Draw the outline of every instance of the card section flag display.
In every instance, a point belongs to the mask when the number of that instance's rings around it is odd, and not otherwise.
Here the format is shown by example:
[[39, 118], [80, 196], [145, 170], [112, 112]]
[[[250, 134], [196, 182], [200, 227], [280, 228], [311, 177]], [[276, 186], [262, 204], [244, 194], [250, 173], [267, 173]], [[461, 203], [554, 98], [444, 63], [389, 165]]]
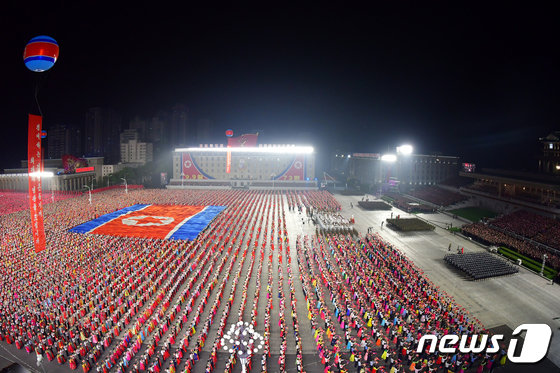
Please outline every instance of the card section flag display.
[[42, 195], [42, 186], [40, 173], [43, 171], [41, 144], [41, 137], [42, 117], [40, 116], [29, 114], [28, 121], [28, 163], [29, 185], [29, 197], [31, 220], [31, 225], [34, 244], [35, 252], [39, 252], [45, 249], [46, 243], [43, 218]]
[[73, 228], [69, 231], [77, 233], [89, 233], [116, 236], [139, 237], [167, 239], [190, 240], [195, 239], [225, 207], [221, 206], [194, 206], [172, 205], [153, 205], [137, 204], [100, 217]]

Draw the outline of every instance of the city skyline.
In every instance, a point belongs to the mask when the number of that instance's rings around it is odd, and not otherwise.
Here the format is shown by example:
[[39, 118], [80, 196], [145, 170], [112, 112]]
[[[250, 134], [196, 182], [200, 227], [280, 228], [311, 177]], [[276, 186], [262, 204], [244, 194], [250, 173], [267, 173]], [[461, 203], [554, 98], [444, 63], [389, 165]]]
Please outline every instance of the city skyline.
[[[0, 114], [5, 134], [2, 139], [3, 169], [25, 157], [25, 117], [37, 109], [33, 95], [34, 80], [40, 80], [38, 96], [46, 127], [59, 124], [76, 124], [90, 107], [112, 108], [122, 114], [124, 127], [136, 116], [150, 118], [180, 102], [190, 108], [191, 116], [212, 121], [214, 135], [219, 139], [227, 127], [239, 133], [259, 128], [268, 143], [312, 143], [321, 154], [339, 148], [362, 152], [382, 152], [408, 141], [420, 152], [459, 155], [463, 160], [491, 167], [537, 169], [538, 139], [557, 129], [556, 86], [559, 76], [557, 51], [551, 47], [556, 32], [551, 12], [541, 9], [490, 6], [451, 6], [431, 8], [408, 6], [394, 8], [389, 5], [337, 11], [312, 7], [287, 7], [270, 12], [265, 9], [204, 9], [198, 5], [188, 13], [139, 5], [129, 9], [113, 9], [111, 13], [96, 5], [83, 14], [79, 5], [51, 6], [26, 7], [10, 4], [1, 25], [7, 37], [7, 58], [1, 62], [5, 77], [1, 93], [5, 107]], [[60, 58], [51, 71], [40, 76], [25, 70], [21, 57], [24, 45], [33, 35], [48, 34], [60, 43]]]

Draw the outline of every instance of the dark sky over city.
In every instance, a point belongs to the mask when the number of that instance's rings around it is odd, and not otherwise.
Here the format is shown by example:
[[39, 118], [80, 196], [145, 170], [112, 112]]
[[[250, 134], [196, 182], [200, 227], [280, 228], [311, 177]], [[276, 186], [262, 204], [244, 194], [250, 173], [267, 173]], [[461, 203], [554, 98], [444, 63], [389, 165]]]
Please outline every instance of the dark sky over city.
[[[36, 111], [32, 93], [35, 81], [40, 80], [39, 98], [46, 128], [55, 123], [82, 124], [86, 110], [95, 106], [110, 107], [122, 113], [125, 125], [134, 115], [151, 116], [178, 103], [187, 105], [195, 117], [211, 119], [216, 125], [216, 142], [225, 142], [223, 131], [230, 127], [237, 133], [261, 129], [261, 142], [313, 144], [321, 154], [338, 147], [357, 152], [384, 152], [408, 141], [421, 153], [437, 152], [460, 156], [483, 167], [530, 169], [536, 166], [538, 138], [560, 128], [558, 111], [559, 55], [558, 49], [559, 23], [555, 11], [544, 6], [514, 7], [510, 4], [430, 4], [429, 8], [412, 3], [384, 4], [338, 8], [320, 5], [273, 7], [268, 3], [253, 7], [243, 6], [202, 8], [198, 1], [174, 8], [154, 2], [102, 7], [100, 2], [42, 2], [35, 7], [25, 3], [3, 6], [0, 25], [3, 37], [0, 123], [4, 132], [0, 139], [2, 159], [0, 168], [13, 167], [26, 156], [27, 113]], [[48, 73], [38, 74], [26, 70], [21, 55], [29, 38], [46, 34], [58, 40], [61, 57]]]

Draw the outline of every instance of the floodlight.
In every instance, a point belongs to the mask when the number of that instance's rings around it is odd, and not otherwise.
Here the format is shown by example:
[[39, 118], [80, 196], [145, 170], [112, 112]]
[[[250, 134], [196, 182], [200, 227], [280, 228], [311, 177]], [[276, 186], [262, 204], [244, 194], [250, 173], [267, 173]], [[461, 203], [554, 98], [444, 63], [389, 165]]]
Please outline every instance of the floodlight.
[[397, 153], [405, 155], [409, 155], [412, 154], [413, 150], [413, 147], [410, 145], [406, 144], [399, 147], [397, 147]]
[[395, 162], [397, 159], [396, 155], [392, 154], [384, 154], [383, 156], [382, 154], [381, 160], [387, 162]]

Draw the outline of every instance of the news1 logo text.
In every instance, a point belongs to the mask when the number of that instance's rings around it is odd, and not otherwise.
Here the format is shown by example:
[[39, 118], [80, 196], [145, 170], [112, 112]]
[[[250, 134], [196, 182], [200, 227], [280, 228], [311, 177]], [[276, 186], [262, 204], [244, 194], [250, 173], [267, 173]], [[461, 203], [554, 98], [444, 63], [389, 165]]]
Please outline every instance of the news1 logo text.
[[[437, 336], [433, 335], [425, 335], [420, 338], [416, 353], [421, 353], [424, 349], [426, 342], [430, 343], [429, 353], [434, 353], [437, 346], [440, 353], [455, 353], [458, 351], [462, 353], [479, 353], [484, 351], [489, 354], [496, 353], [500, 350], [499, 341], [503, 339], [504, 335], [500, 334], [492, 335], [463, 335], [461, 336], [450, 334], [440, 337], [439, 344]], [[520, 354], [516, 354], [516, 350], [518, 338], [511, 338], [507, 351], [507, 355], [509, 360], [515, 363], [536, 363], [543, 359], [547, 353], [550, 343], [552, 335], [552, 329], [546, 324], [522, 324], [512, 332], [512, 336], [516, 336], [525, 331], [526, 333]], [[459, 346], [454, 348], [459, 341]]]

